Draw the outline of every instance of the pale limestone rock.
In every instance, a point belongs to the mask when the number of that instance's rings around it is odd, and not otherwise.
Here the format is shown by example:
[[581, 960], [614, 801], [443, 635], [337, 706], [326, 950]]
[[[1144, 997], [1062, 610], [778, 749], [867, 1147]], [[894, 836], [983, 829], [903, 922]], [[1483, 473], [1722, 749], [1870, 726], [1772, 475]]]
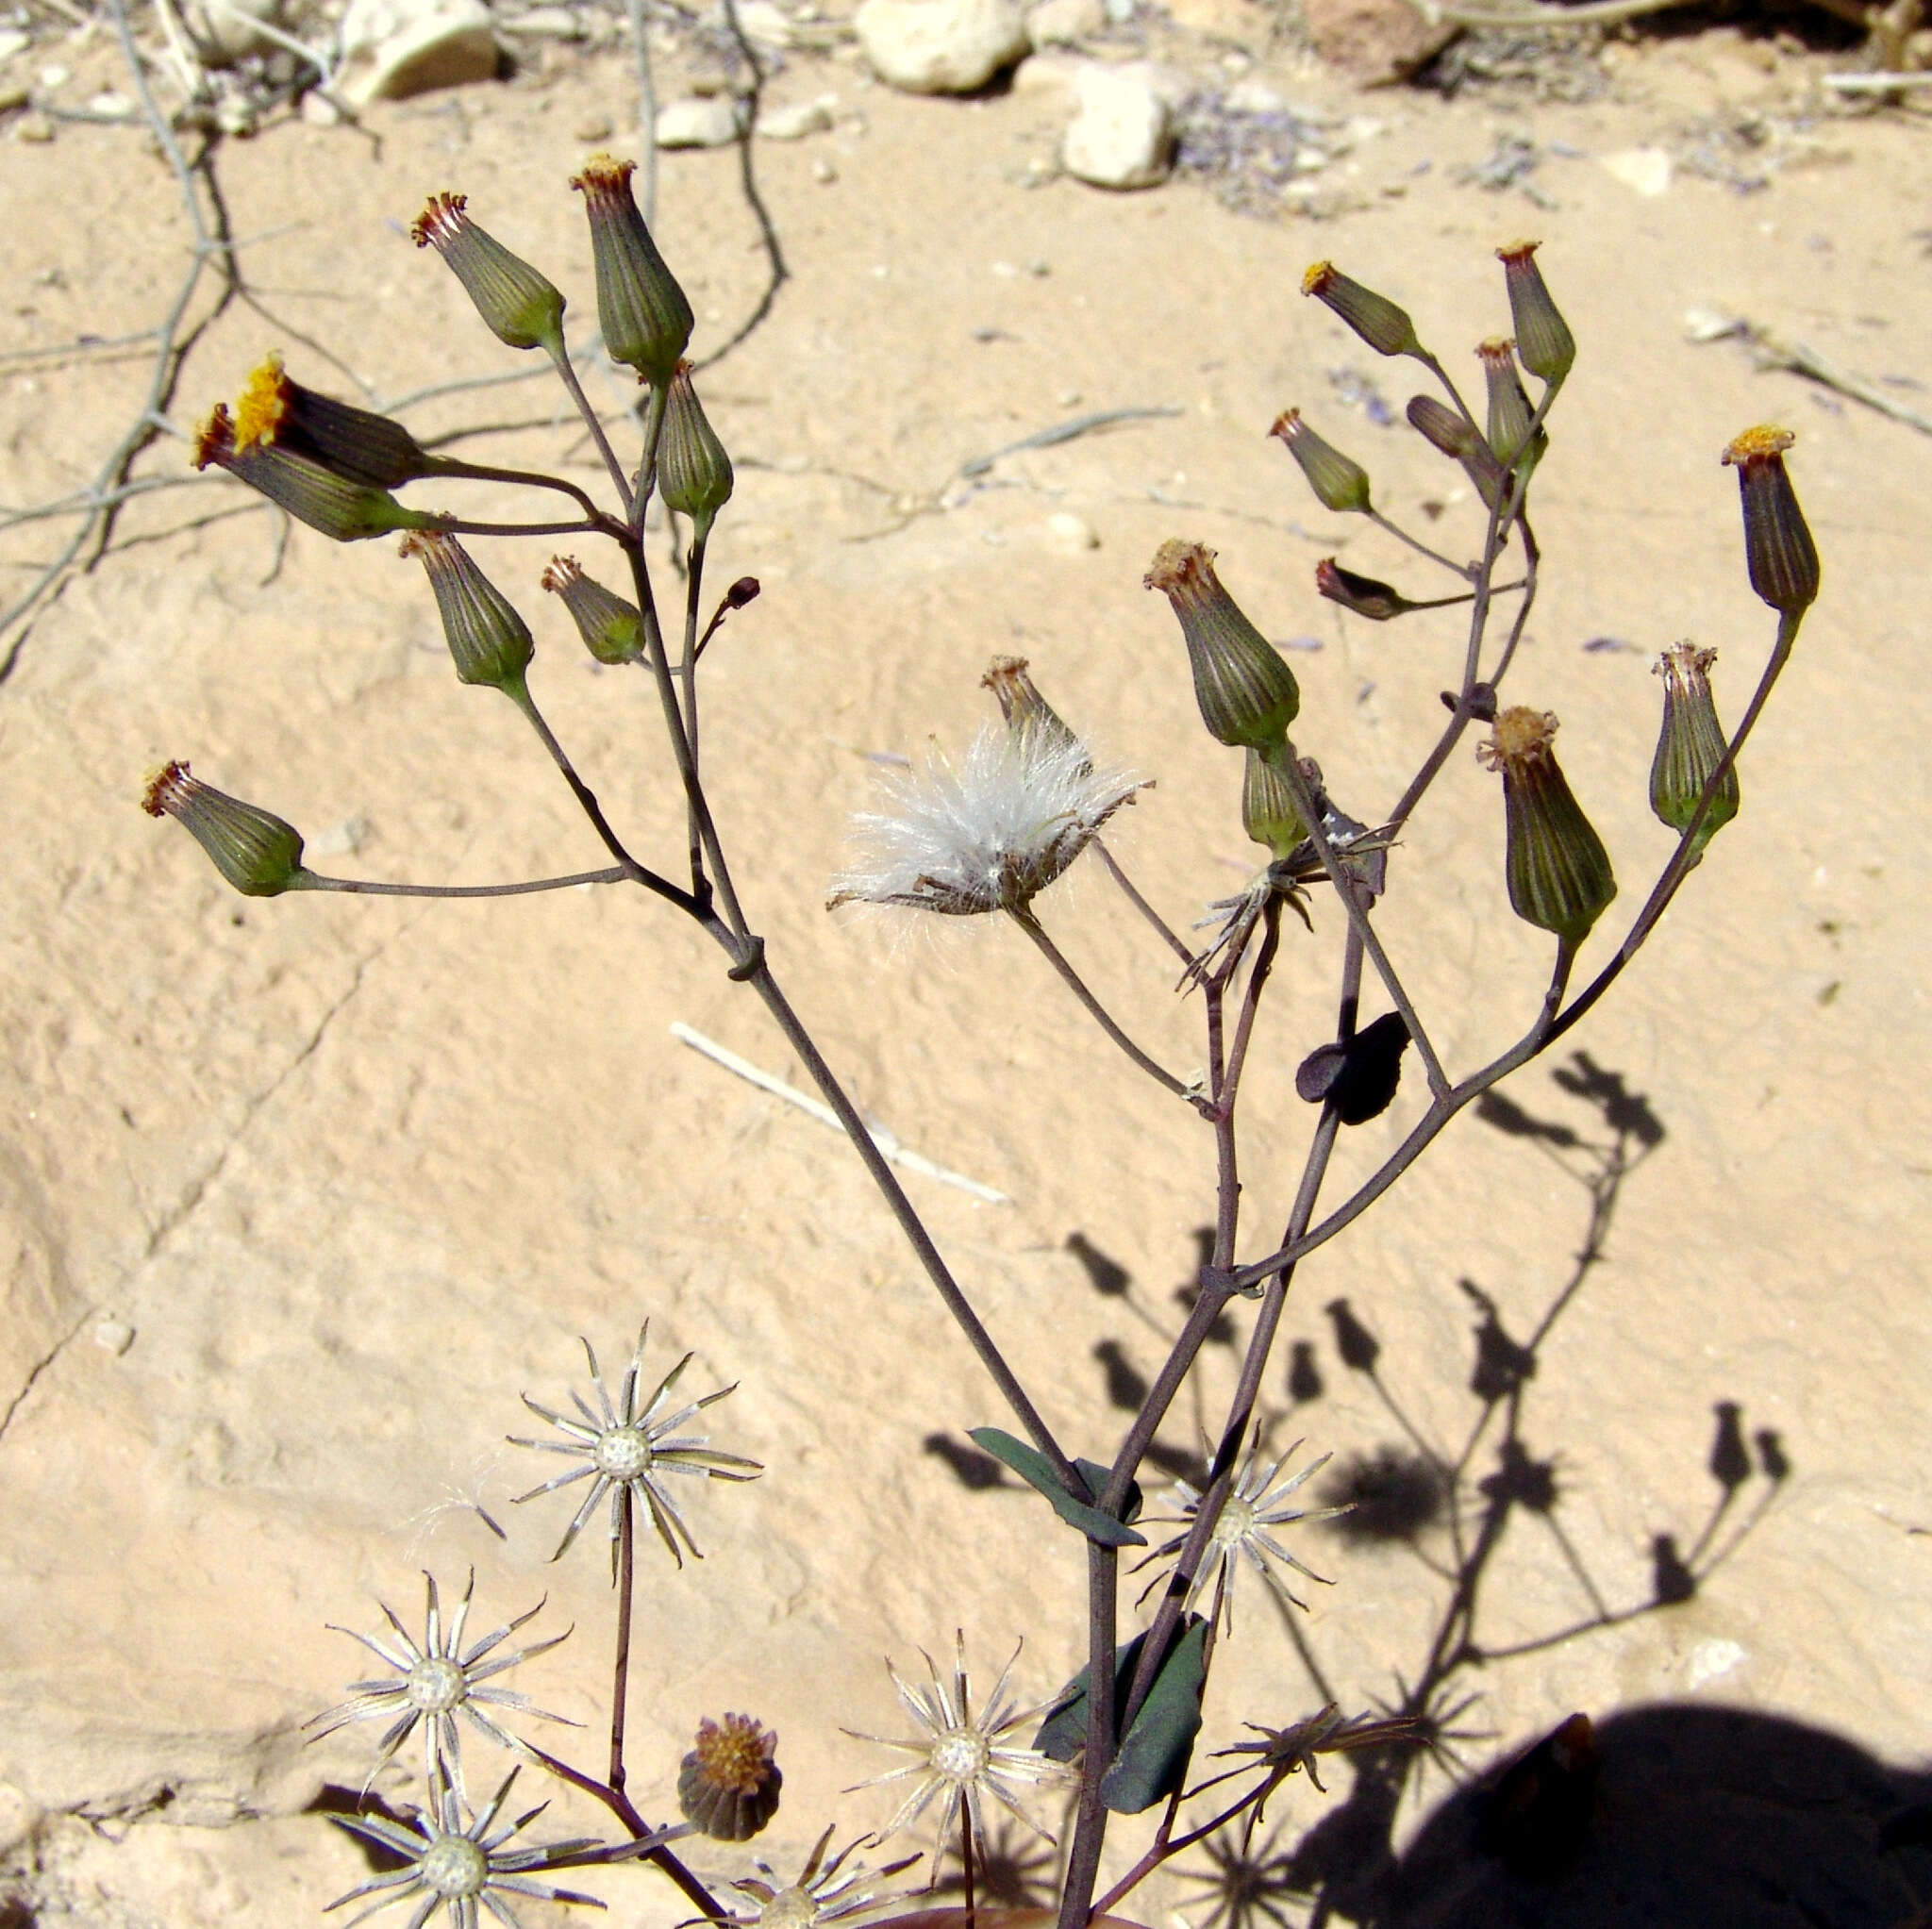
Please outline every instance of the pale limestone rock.
[[[795, 38], [791, 21], [782, 9], [771, 0], [741, 0], [736, 9], [740, 26], [747, 38], [757, 43], [774, 48], [785, 48], [793, 44]], [[724, 25], [721, 8], [719, 25]]]
[[1168, 106], [1144, 74], [1093, 64], [1084, 68], [1074, 82], [1075, 114], [1065, 134], [1061, 159], [1067, 172], [1091, 184], [1120, 190], [1155, 186], [1167, 175], [1171, 146], [1170, 115]]
[[1103, 0], [1040, 0], [1027, 12], [1026, 22], [1030, 43], [1036, 51], [1050, 46], [1074, 45], [1099, 33], [1108, 23]]
[[1431, 26], [1409, 0], [1304, 0], [1303, 12], [1314, 47], [1322, 58], [1364, 85], [1386, 85], [1404, 79], [1447, 44], [1460, 29], [1447, 22]]
[[761, 114], [756, 129], [762, 138], [784, 141], [802, 140], [813, 134], [829, 131], [834, 124], [830, 106], [823, 99], [774, 108]]
[[1100, 546], [1100, 538], [1090, 523], [1076, 513], [1063, 510], [1055, 513], [1046, 520], [1046, 532], [1050, 544], [1060, 552], [1071, 555], [1084, 554]]
[[740, 124], [736, 104], [726, 97], [690, 98], [667, 104], [658, 111], [655, 129], [656, 144], [661, 149], [714, 148], [727, 145], [737, 139]]
[[1654, 197], [1665, 193], [1671, 185], [1673, 171], [1672, 158], [1667, 150], [1653, 146], [1628, 149], [1604, 156], [1601, 163], [1611, 177], [1641, 196]]
[[268, 52], [275, 42], [259, 30], [262, 24], [280, 27], [284, 23], [282, 0], [203, 0], [184, 10], [185, 22], [201, 58], [210, 67], [227, 66], [246, 57]]
[[1025, 54], [1030, 46], [1024, 17], [1012, 0], [865, 0], [853, 19], [860, 48], [877, 76], [901, 91], [924, 93], [958, 93], [974, 91]]
[[359, 106], [377, 99], [397, 99], [436, 89], [494, 78], [499, 59], [491, 10], [483, 0], [352, 0], [341, 27], [345, 57], [341, 92], [351, 105]]

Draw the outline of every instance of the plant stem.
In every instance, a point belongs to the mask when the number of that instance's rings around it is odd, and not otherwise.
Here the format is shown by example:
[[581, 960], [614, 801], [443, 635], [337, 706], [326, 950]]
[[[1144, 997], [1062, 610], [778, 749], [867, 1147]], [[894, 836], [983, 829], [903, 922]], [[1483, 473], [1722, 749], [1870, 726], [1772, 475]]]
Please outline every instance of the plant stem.
[[1381, 512], [1371, 508], [1366, 513], [1375, 525], [1419, 554], [1443, 567], [1466, 581], [1474, 582], [1477, 573], [1475, 566], [1457, 563], [1445, 555], [1422, 542]]
[[[1086, 1504], [1090, 1498], [1086, 1484], [1063, 1451], [964, 1295], [858, 1111], [776, 983], [760, 949], [744, 973], [841, 1125], [936, 1290], [1036, 1447], [1046, 1456], [1068, 1491]], [[729, 936], [721, 929], [713, 934], [725, 943]]]
[[1368, 914], [1357, 893], [1355, 882], [1336, 852], [1322, 821], [1321, 811], [1291, 740], [1279, 768], [1306, 828], [1356, 932], [1402, 1018], [1425, 1066], [1432, 1090], [1441, 1093], [1449, 1088], [1449, 1080], [1403, 985], [1371, 924]]
[[1121, 1729], [1115, 1719], [1115, 1653], [1118, 1551], [1091, 1540], [1087, 1543], [1089, 1688], [1087, 1732], [1075, 1827], [1058, 1906], [1057, 1929], [1085, 1929], [1105, 1838], [1107, 1814], [1102, 1795], [1103, 1779], [1111, 1764]]
[[546, 489], [568, 494], [581, 506], [588, 517], [603, 522], [610, 521], [585, 491], [568, 480], [543, 473], [475, 463], [454, 457], [438, 458], [437, 474], [453, 478], [500, 482]]
[[551, 357], [558, 374], [599, 451], [623, 506], [625, 523], [628, 524], [632, 519], [634, 505], [629, 482], [595, 412], [582, 390], [559, 330]]
[[1028, 907], [1008, 906], [1008, 915], [1038, 947], [1074, 994], [1115, 1044], [1140, 1068], [1169, 1091], [1185, 1099], [1194, 1096], [1188, 1086], [1169, 1073], [1133, 1042], [1104, 1007], [1043, 930]]
[[616, 1577], [618, 1593], [616, 1644], [613, 1673], [608, 1783], [611, 1789], [621, 1794], [625, 1787], [625, 1738], [633, 1607], [635, 1538], [632, 1491], [627, 1484], [621, 1488]]
[[1100, 836], [1096, 834], [1091, 840], [1091, 844], [1120, 889], [1185, 965], [1191, 965], [1192, 954], [1187, 944], [1162, 919], [1151, 904], [1131, 882]]
[[614, 866], [596, 871], [508, 884], [467, 886], [427, 886], [338, 878], [309, 873], [303, 889], [359, 894], [426, 898], [490, 898], [513, 896], [590, 885], [622, 882], [631, 877], [631, 872], [623, 866]]

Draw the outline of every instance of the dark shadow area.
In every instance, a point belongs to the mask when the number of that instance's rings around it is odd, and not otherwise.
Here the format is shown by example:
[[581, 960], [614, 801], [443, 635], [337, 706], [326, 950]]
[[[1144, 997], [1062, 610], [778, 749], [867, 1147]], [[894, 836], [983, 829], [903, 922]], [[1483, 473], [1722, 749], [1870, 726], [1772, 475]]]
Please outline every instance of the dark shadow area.
[[1354, 1919], [1387, 1929], [1907, 1929], [1932, 1894], [1932, 1846], [1901, 1822], [1932, 1802], [1932, 1776], [1888, 1767], [1841, 1737], [1776, 1716], [1694, 1704], [1668, 1704], [1622, 1711], [1593, 1728], [1580, 1716], [1440, 1804], [1384, 1883], [1373, 1909]]
[[[303, 1812], [310, 1814], [342, 1816], [377, 1815], [402, 1827], [414, 1830], [414, 1811], [396, 1808], [374, 1791], [358, 1790], [325, 1783]], [[386, 1873], [407, 1867], [405, 1858], [374, 1840], [358, 1834], [349, 1834], [373, 1873]]]
[[33, 1910], [26, 1902], [17, 1897], [0, 1897], [0, 1929], [36, 1929], [37, 1918]]
[[1103, 1297], [1117, 1298], [1124, 1296], [1132, 1286], [1132, 1275], [1124, 1267], [1091, 1242], [1083, 1233], [1076, 1231], [1068, 1234], [1063, 1248], [1074, 1256], [1086, 1271], [1093, 1289]]
[[1335, 1467], [1319, 1488], [1322, 1505], [1345, 1506], [1351, 1510], [1328, 1523], [1330, 1532], [1354, 1544], [1413, 1541], [1444, 1520], [1449, 1489], [1443, 1471], [1409, 1449], [1390, 1443], [1368, 1455], [1354, 1455]]
[[964, 1488], [972, 1492], [1018, 1484], [1008, 1481], [1006, 1472], [1001, 1463], [976, 1447], [943, 1432], [935, 1431], [922, 1440], [923, 1450], [942, 1462]]
[[[1013, 1819], [989, 1811], [990, 1838], [975, 1840], [975, 1903], [1016, 1908], [1051, 1907], [1058, 1876], [1058, 1860], [1049, 1842]], [[963, 1875], [958, 1857], [957, 1834], [942, 1857], [926, 1905], [938, 1906], [941, 1899], [956, 1902], [963, 1899]]]
[[[1405, 1364], [1346, 1297], [1324, 1306], [1337, 1371], [1366, 1382], [1396, 1438], [1334, 1465], [1319, 1491], [1324, 1505], [1349, 1506], [1325, 1530], [1358, 1552], [1414, 1559], [1440, 1601], [1433, 1626], [1387, 1702], [1341, 1711], [1359, 1732], [1324, 1746], [1321, 1771], [1346, 1776], [1345, 1789], [1289, 1848], [1256, 1849], [1253, 1811], [1198, 1843], [1175, 1871], [1203, 1887], [1216, 1924], [1241, 1929], [1298, 1898], [1297, 1929], [1350, 1921], [1382, 1929], [1518, 1929], [1518, 1925], [1614, 1925], [1624, 1929], [1742, 1929], [1910, 1923], [1920, 1892], [1932, 1896], [1932, 1852], [1899, 1820], [1932, 1788], [1865, 1757], [1852, 1743], [1790, 1722], [1692, 1705], [1615, 1716], [1598, 1732], [1581, 1716], [1446, 1798], [1403, 1858], [1393, 1852], [1398, 1809], [1421, 1791], [1431, 1765], [1463, 1781], [1463, 1747], [1485, 1740], [1478, 1679], [1487, 1670], [1691, 1601], [1763, 1517], [1792, 1471], [1783, 1440], [1768, 1428], [1752, 1435], [1741, 1401], [1716, 1400], [1709, 1443], [1665, 1492], [1711, 1495], [1700, 1513], [1680, 1497], [1674, 1520], [1647, 1522], [1650, 1561], [1599, 1581], [1564, 1524], [1568, 1455], [1544, 1439], [1566, 1417], [1536, 1411], [1540, 1359], [1603, 1258], [1624, 1181], [1667, 1136], [1651, 1105], [1619, 1074], [1579, 1051], [1551, 1073], [1561, 1108], [1583, 1106], [1593, 1118], [1574, 1123], [1492, 1094], [1477, 1108], [1484, 1122], [1535, 1149], [1576, 1187], [1588, 1216], [1573, 1262], [1527, 1310], [1523, 1288], [1456, 1282], [1472, 1316], [1468, 1424], [1448, 1439], [1415, 1422], [1400, 1392]], [[1575, 1617], [1541, 1633], [1500, 1640], [1487, 1634], [1497, 1555], [1510, 1533], [1536, 1535], [1574, 1583]], [[1319, 1629], [1285, 1608], [1279, 1615], [1316, 1706], [1342, 1702], [1319, 1652]], [[1321, 1390], [1326, 1364], [1305, 1339], [1290, 1363], [1291, 1385]], [[1311, 1707], [1292, 1702], [1249, 1718], [1310, 1729]], [[1926, 1857], [1927, 1883], [1912, 1887], [1902, 1859]], [[1275, 1781], [1315, 1762], [1292, 1756], [1270, 1771]], [[1878, 1834], [1890, 1819], [1897, 1851], [1881, 1859]], [[1788, 1829], [1778, 1818], [1780, 1803], [1807, 1808]], [[1417, 1367], [1440, 1381], [1441, 1361]], [[1829, 1901], [1842, 1881], [1845, 1910]]]

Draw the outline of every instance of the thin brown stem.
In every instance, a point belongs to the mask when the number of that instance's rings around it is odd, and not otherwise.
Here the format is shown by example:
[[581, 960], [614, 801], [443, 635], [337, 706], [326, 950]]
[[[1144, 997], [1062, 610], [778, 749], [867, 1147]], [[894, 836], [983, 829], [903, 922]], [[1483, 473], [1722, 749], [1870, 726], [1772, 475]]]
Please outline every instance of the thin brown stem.
[[1375, 525], [1422, 556], [1448, 570], [1465, 581], [1474, 582], [1477, 573], [1475, 565], [1459, 563], [1423, 542], [1379, 511], [1370, 508], [1366, 513]]
[[624, 527], [599, 510], [591, 516], [569, 522], [544, 523], [490, 523], [458, 518], [440, 518], [436, 525], [441, 533], [491, 537], [544, 536], [549, 537], [585, 533], [602, 534], [618, 540], [624, 540]]
[[543, 879], [504, 884], [469, 886], [429, 886], [340, 878], [308, 873], [303, 889], [359, 894], [418, 898], [491, 898], [514, 896], [591, 885], [625, 882], [630, 874], [623, 866], [611, 866], [605, 869]]
[[1192, 954], [1186, 942], [1164, 921], [1151, 904], [1131, 881], [1098, 834], [1091, 840], [1091, 845], [1121, 890], [1185, 965], [1192, 965]]
[[1134, 1064], [1174, 1095], [1192, 1100], [1194, 1094], [1189, 1086], [1169, 1073], [1130, 1039], [1054, 944], [1028, 907], [1008, 906], [1008, 916], [1028, 936], [1088, 1012]]
[[606, 434], [601, 422], [583, 391], [559, 330], [555, 345], [550, 351], [552, 360], [558, 374], [600, 453], [622, 505], [626, 524], [632, 520], [634, 507], [631, 489], [624, 469]]
[[617, 1568], [617, 1623], [611, 1705], [608, 1786], [621, 1794], [626, 1783], [625, 1743], [634, 1590], [635, 1525], [632, 1490], [627, 1483], [620, 1487], [619, 1538]]
[[495, 482], [545, 489], [569, 495], [582, 507], [587, 517], [610, 521], [585, 491], [566, 479], [544, 473], [470, 462], [457, 457], [437, 458], [436, 474], [450, 478]]
[[1450, 1082], [1407, 991], [1372, 926], [1355, 883], [1327, 835], [1312, 788], [1302, 772], [1291, 740], [1279, 767], [1302, 821], [1357, 934], [1391, 998], [1402, 1017], [1426, 1070], [1432, 1089], [1439, 1093], [1447, 1089]]

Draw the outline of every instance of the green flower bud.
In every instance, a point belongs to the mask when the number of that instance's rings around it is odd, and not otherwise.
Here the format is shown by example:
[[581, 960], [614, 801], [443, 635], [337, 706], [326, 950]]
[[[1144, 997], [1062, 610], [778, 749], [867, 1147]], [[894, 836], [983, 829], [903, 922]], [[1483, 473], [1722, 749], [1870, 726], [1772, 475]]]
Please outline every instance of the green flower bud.
[[1304, 472], [1315, 495], [1327, 508], [1339, 512], [1367, 512], [1371, 507], [1369, 475], [1357, 463], [1330, 445], [1304, 423], [1298, 409], [1291, 408], [1277, 417], [1269, 433], [1284, 442]]
[[1332, 557], [1318, 562], [1315, 580], [1319, 594], [1363, 617], [1378, 622], [1391, 620], [1419, 607], [1388, 584], [1346, 571]]
[[724, 1841], [743, 1841], [762, 1830], [778, 1809], [783, 1776], [775, 1762], [776, 1735], [747, 1715], [726, 1714], [722, 1723], [702, 1720], [691, 1750], [683, 1759], [677, 1785], [678, 1804], [684, 1817], [703, 1835]]
[[1479, 344], [1476, 352], [1483, 364], [1488, 392], [1488, 441], [1491, 451], [1505, 469], [1519, 465], [1525, 480], [1548, 447], [1547, 433], [1539, 427], [1532, 444], [1530, 431], [1535, 413], [1517, 372], [1512, 341], [1506, 338], [1490, 338]]
[[1363, 341], [1383, 356], [1420, 355], [1422, 350], [1408, 313], [1394, 303], [1357, 282], [1325, 260], [1314, 263], [1306, 272], [1301, 288], [1305, 296], [1313, 295], [1338, 315]]
[[390, 490], [412, 480], [446, 472], [452, 465], [425, 452], [405, 427], [388, 417], [322, 395], [288, 378], [280, 354], [272, 352], [251, 374], [235, 411], [235, 444], [241, 453], [259, 445], [278, 448], [308, 458], [346, 480], [378, 490]]
[[1080, 740], [1041, 695], [1028, 674], [1028, 659], [1005, 656], [992, 658], [980, 686], [994, 694], [1008, 728], [1018, 735], [1034, 734], [1048, 743], [1071, 745]]
[[1209, 733], [1224, 744], [1265, 748], [1279, 742], [1299, 711], [1299, 692], [1295, 678], [1283, 658], [1237, 607], [1215, 574], [1212, 550], [1173, 539], [1160, 547], [1144, 580], [1145, 587], [1165, 592], [1179, 621], [1189, 654], [1198, 705]]
[[408, 232], [418, 247], [434, 245], [465, 288], [486, 325], [506, 344], [521, 350], [541, 345], [555, 357], [562, 353], [561, 320], [565, 298], [546, 277], [507, 249], [467, 217], [464, 195], [442, 193], [432, 196]]
[[591, 656], [602, 664], [616, 665], [641, 659], [646, 655], [641, 613], [638, 607], [584, 574], [575, 557], [554, 557], [542, 574], [540, 587], [561, 597]]
[[735, 476], [728, 455], [708, 423], [693, 389], [690, 361], [679, 359], [672, 374], [657, 455], [658, 492], [667, 507], [691, 518], [695, 541], [705, 541], [717, 512], [732, 495]]
[[1521, 918], [1573, 943], [1582, 940], [1617, 890], [1607, 850], [1578, 807], [1550, 747], [1558, 723], [1554, 715], [1517, 706], [1498, 714], [1491, 738], [1477, 747], [1478, 761], [1503, 775], [1506, 810], [1506, 870], [1511, 906]]
[[662, 259], [637, 208], [630, 185], [635, 164], [602, 154], [591, 157], [571, 185], [585, 194], [591, 228], [600, 320], [606, 349], [612, 358], [634, 367], [641, 378], [658, 388], [668, 384], [692, 333], [693, 314], [687, 297]]
[[218, 405], [198, 429], [193, 445], [193, 465], [200, 470], [213, 464], [231, 473], [300, 521], [339, 542], [364, 540], [402, 530], [425, 531], [440, 528], [447, 519], [406, 508], [385, 491], [350, 479], [309, 457], [258, 440], [243, 445], [225, 405]]
[[1287, 756], [1285, 748], [1267, 753], [1250, 745], [1246, 751], [1241, 800], [1241, 819], [1244, 831], [1251, 839], [1268, 849], [1274, 860], [1286, 859], [1308, 835], [1295, 806], [1282, 767]]
[[1407, 420], [1434, 447], [1458, 460], [1487, 507], [1499, 513], [1508, 500], [1508, 476], [1480, 431], [1457, 412], [1431, 396], [1420, 394], [1411, 397], [1406, 410]]
[[1816, 599], [1820, 585], [1820, 566], [1816, 549], [1784, 466], [1783, 456], [1796, 439], [1792, 431], [1763, 424], [1741, 433], [1724, 450], [1722, 461], [1739, 470], [1749, 577], [1753, 589], [1766, 603], [1788, 617], [1802, 611]]
[[489, 581], [455, 537], [433, 531], [406, 536], [398, 554], [418, 557], [424, 562], [437, 601], [448, 646], [461, 683], [494, 687], [516, 698], [524, 692], [525, 670], [535, 651], [531, 632], [514, 608]]
[[1574, 360], [1574, 338], [1550, 295], [1534, 258], [1539, 242], [1523, 240], [1496, 251], [1504, 266], [1518, 354], [1524, 367], [1546, 383], [1561, 382]]
[[192, 833], [225, 880], [244, 895], [268, 897], [308, 887], [313, 877], [302, 864], [304, 840], [292, 826], [270, 812], [231, 797], [193, 778], [186, 762], [171, 761], [150, 775], [143, 792], [142, 807], [152, 817], [173, 816]]
[[[1707, 673], [1717, 653], [1683, 640], [1661, 655], [1653, 669], [1665, 682], [1662, 725], [1651, 771], [1650, 792], [1654, 812], [1668, 826], [1681, 832], [1690, 824], [1703, 790], [1725, 752], [1727, 739], [1716, 714]], [[1694, 862], [1714, 834], [1737, 815], [1741, 801], [1739, 775], [1734, 762], [1714, 792], [1698, 831], [1691, 854]]]

